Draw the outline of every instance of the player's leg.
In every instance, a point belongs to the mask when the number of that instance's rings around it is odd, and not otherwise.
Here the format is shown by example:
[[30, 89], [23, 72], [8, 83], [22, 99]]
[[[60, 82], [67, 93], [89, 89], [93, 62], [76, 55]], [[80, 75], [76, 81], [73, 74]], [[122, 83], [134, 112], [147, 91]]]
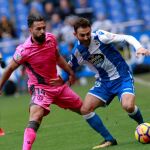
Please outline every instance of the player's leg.
[[97, 131], [100, 135], [102, 135], [105, 140], [105, 142], [104, 143], [99, 145], [99, 147], [106, 147], [115, 144], [117, 144], [116, 140], [113, 137], [104, 125], [101, 119], [97, 114], [93, 112], [97, 107], [101, 107], [106, 105], [106, 104], [110, 103], [114, 96], [109, 92], [109, 88], [108, 90], [107, 87], [108, 82], [104, 83], [105, 82], [99, 82], [101, 81], [97, 80], [94, 85], [89, 91], [85, 99], [81, 108], [81, 111], [83, 115], [84, 113], [84, 117], [91, 127]]
[[[95, 108], [96, 108], [105, 104], [105, 103], [101, 101], [97, 98], [93, 96], [90, 94], [87, 95], [85, 99], [82, 106], [82, 102], [79, 96], [73, 91], [68, 86], [64, 85], [60, 96], [59, 97], [59, 101], [56, 100], [54, 103], [63, 108], [67, 108], [78, 113], [82, 114], [85, 119], [91, 127], [104, 137], [105, 141], [102, 145], [98, 145], [98, 149], [100, 147], [106, 147], [112, 145], [116, 145], [117, 143], [116, 141], [108, 131], [103, 124], [102, 120], [99, 117], [95, 112], [93, 112]], [[104, 92], [103, 90], [102, 92]]]
[[36, 133], [39, 127], [41, 122], [44, 115], [44, 108], [40, 107], [42, 106], [35, 105], [31, 105], [30, 109], [30, 113], [29, 122], [27, 127], [24, 132], [24, 137], [23, 146], [22, 150], [31, 150], [32, 146], [32, 145], [34, 142], [36, 138]]
[[106, 147], [112, 145], [116, 145], [117, 143], [116, 141], [104, 125], [100, 117], [94, 112], [95, 108], [100, 107], [105, 105], [105, 103], [103, 101], [96, 97], [90, 94], [87, 94], [86, 98], [85, 99], [81, 108], [81, 113], [82, 113], [84, 118], [93, 129], [97, 132], [103, 137], [105, 141], [99, 145], [93, 148], [94, 149], [100, 148], [102, 147]]
[[128, 113], [129, 117], [136, 121], [139, 125], [140, 124], [144, 122], [143, 119], [140, 109], [135, 105], [135, 95], [128, 93], [129, 94], [125, 93], [127, 94], [123, 94], [121, 98], [122, 100], [121, 99], [121, 104], [124, 110], [126, 110]]
[[135, 104], [135, 92], [134, 87], [133, 80], [131, 76], [124, 78], [120, 80], [120, 86], [118, 86], [119, 88], [119, 95], [118, 95], [121, 102], [121, 104], [123, 108], [126, 112], [128, 112], [129, 117], [133, 119], [139, 124], [143, 123], [144, 122], [140, 110]]
[[36, 133], [41, 123], [43, 117], [47, 115], [48, 115], [49, 111], [50, 113], [49, 105], [53, 102], [48, 100], [51, 99], [52, 101], [52, 97], [48, 97], [45, 90], [39, 88], [35, 88], [33, 87], [31, 92], [32, 96], [32, 98], [30, 106], [30, 111], [29, 122], [27, 128], [25, 129], [24, 136], [23, 146], [23, 150], [31, 150], [32, 145], [34, 142], [36, 138]]

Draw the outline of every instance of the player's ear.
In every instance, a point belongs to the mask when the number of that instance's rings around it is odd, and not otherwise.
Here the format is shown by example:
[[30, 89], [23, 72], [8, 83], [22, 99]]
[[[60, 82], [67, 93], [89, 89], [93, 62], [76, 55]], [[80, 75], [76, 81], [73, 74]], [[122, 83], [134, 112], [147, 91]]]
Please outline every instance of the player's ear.
[[73, 32], [74, 36], [77, 36], [77, 33], [75, 32]]
[[31, 34], [32, 32], [32, 28], [30, 26], [29, 31]]

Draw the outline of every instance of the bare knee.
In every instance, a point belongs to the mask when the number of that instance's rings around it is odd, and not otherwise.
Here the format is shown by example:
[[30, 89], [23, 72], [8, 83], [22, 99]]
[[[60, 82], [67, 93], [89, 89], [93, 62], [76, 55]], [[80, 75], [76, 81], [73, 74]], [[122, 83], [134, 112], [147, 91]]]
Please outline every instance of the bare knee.
[[88, 94], [86, 97], [80, 110], [82, 115], [86, 115], [92, 112], [97, 108], [104, 105], [104, 102], [99, 99], [96, 97], [92, 95]]
[[44, 115], [44, 109], [41, 107], [37, 105], [34, 105], [30, 107], [30, 116], [29, 120], [31, 121], [35, 121], [40, 123], [41, 122]]
[[124, 105], [126, 104], [122, 105], [123, 109], [129, 113], [132, 113], [134, 111], [135, 107], [135, 106], [131, 104], [129, 105]]
[[132, 113], [134, 111], [135, 107], [135, 96], [130, 94], [125, 94], [124, 96], [123, 94], [122, 101], [122, 108], [129, 113]]
[[81, 114], [81, 115], [85, 115], [90, 114], [88, 113], [95, 111], [91, 108], [88, 108], [84, 106], [82, 106], [80, 110]]

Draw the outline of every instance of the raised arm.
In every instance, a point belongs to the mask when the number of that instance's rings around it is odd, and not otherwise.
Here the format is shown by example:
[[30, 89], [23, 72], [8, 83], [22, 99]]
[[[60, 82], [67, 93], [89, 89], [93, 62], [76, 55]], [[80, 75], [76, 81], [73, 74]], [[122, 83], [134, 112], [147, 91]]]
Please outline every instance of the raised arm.
[[124, 42], [124, 41], [131, 45], [135, 48], [136, 52], [136, 56], [142, 55], [146, 55], [146, 56], [150, 55], [150, 50], [148, 50], [142, 47], [142, 46], [138, 40], [134, 37], [130, 35], [119, 34], [115, 34], [105, 31], [99, 30], [98, 32], [97, 30], [100, 39], [101, 41], [107, 44], [111, 43]]

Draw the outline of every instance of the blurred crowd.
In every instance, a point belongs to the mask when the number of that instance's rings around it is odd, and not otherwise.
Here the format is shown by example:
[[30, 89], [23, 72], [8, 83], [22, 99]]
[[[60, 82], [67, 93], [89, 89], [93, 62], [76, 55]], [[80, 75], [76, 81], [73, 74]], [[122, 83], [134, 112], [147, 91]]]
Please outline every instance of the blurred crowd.
[[[146, 30], [150, 30], [150, 25], [148, 21], [150, 20], [150, 12], [149, 8], [150, 2], [146, 0], [132, 0], [134, 1], [126, 0], [121, 1], [119, 0], [110, 0], [112, 1], [104, 0], [46, 0], [1, 0], [0, 2], [1, 6], [0, 15], [0, 39], [10, 36], [14, 38], [19, 37], [17, 38], [22, 38], [22, 36], [27, 36], [27, 31], [26, 33], [27, 27], [26, 20], [25, 18], [31, 13], [40, 13], [44, 15], [46, 19], [47, 23], [47, 30], [55, 34], [60, 40], [64, 40], [68, 42], [74, 40], [74, 38], [70, 31], [72, 31], [72, 25], [77, 17], [80, 16], [88, 18], [91, 21], [93, 30], [96, 30], [100, 28], [106, 30], [116, 32], [140, 32]], [[125, 10], [121, 10], [126, 6], [127, 6]], [[66, 36], [66, 30], [69, 33]], [[113, 29], [112, 27], [113, 24]]]
[[[146, 32], [150, 32], [150, 11], [149, 7], [150, 5], [150, 1], [144, 0], [110, 0], [112, 1], [106, 0], [6, 0], [1, 0], [0, 3], [0, 50], [6, 63], [9, 62], [10, 58], [14, 52], [16, 45], [23, 42], [29, 34], [27, 26], [26, 17], [31, 13], [40, 13], [44, 15], [46, 19], [47, 31], [53, 33], [57, 37], [61, 53], [67, 61], [70, 54], [74, 44], [75, 40], [73, 33], [73, 26], [74, 22], [78, 16], [87, 18], [91, 21], [92, 25], [92, 30], [102, 29], [116, 33], [127, 33]], [[23, 81], [27, 80], [23, 66], [14, 76], [12, 80], [20, 83], [18, 84], [20, 92], [26, 90], [24, 87], [27, 84]], [[89, 72], [88, 68], [85, 66], [82, 67], [77, 75], [80, 80], [81, 78], [80, 84], [86, 85], [86, 79], [83, 77], [89, 76], [93, 76], [93, 73]], [[150, 49], [150, 39], [148, 35], [144, 34], [140, 39], [146, 47]], [[123, 8], [126, 6], [126, 9]]]

